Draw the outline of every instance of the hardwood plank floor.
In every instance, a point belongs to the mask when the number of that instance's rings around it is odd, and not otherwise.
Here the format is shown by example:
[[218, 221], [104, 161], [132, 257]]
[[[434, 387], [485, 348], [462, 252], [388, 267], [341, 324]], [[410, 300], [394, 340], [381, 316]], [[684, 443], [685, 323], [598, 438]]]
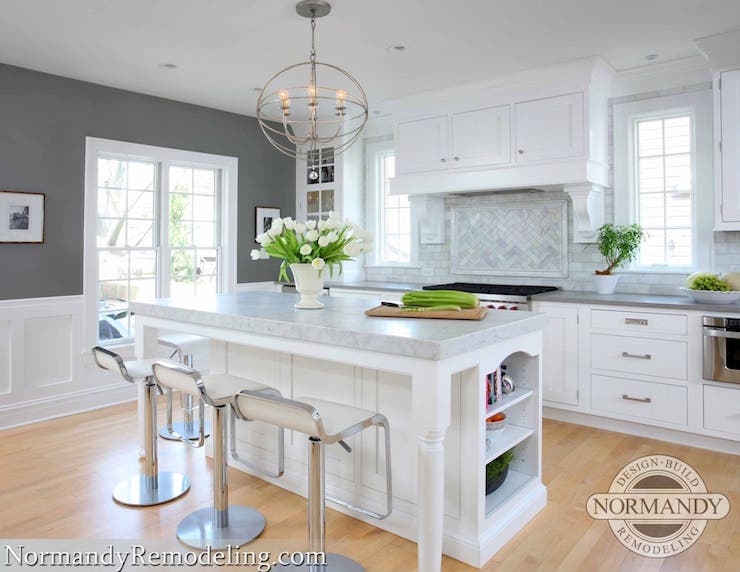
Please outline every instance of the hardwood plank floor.
[[[518, 571], [692, 571], [740, 571], [740, 457], [560, 422], [544, 420], [544, 481], [548, 488], [548, 506], [487, 563], [483, 570]], [[137, 472], [136, 405], [131, 403], [0, 432], [0, 538], [173, 539], [177, 523], [188, 513], [211, 503], [211, 470], [202, 450], [190, 450], [179, 444], [159, 440], [160, 469], [186, 473], [193, 483], [190, 493], [177, 502], [150, 509], [125, 509], [110, 500], [115, 483]], [[731, 501], [730, 515], [722, 521], [710, 521], [699, 543], [683, 554], [667, 559], [650, 559], [632, 554], [615, 539], [606, 522], [593, 520], [585, 513], [585, 502], [590, 493], [606, 491], [616, 472], [630, 460], [649, 453], [669, 454], [683, 459], [698, 471], [711, 491], [725, 493]], [[258, 551], [306, 550], [306, 500], [240, 472], [230, 470], [231, 501], [255, 507], [267, 517], [267, 530], [248, 548]], [[415, 570], [416, 544], [334, 511], [327, 510], [327, 547], [361, 561], [370, 572]], [[446, 572], [470, 571], [475, 569], [445, 556], [442, 569]]]

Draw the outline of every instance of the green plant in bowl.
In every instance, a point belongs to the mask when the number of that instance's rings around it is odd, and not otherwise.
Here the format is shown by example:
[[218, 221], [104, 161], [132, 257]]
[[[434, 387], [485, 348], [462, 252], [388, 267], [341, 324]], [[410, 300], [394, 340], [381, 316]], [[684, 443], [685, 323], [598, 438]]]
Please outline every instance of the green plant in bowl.
[[511, 449], [489, 462], [486, 466], [486, 494], [490, 494], [502, 485], [506, 478], [508, 473], [510, 463], [515, 459], [514, 451]]
[[686, 288], [693, 290], [723, 292], [731, 291], [732, 289], [729, 282], [712, 273], [706, 272], [701, 272], [689, 276], [686, 282]]

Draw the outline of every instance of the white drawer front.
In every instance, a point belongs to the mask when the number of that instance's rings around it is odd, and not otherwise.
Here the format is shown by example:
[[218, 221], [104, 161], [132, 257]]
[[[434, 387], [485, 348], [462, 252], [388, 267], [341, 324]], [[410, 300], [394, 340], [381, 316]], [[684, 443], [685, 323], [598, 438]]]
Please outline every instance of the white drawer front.
[[707, 429], [736, 435], [740, 437], [740, 388], [721, 387], [705, 385], [703, 394], [704, 422], [704, 427]]
[[596, 329], [613, 330], [622, 332], [649, 333], [659, 333], [677, 335], [687, 335], [687, 316], [678, 314], [660, 314], [641, 312], [631, 312], [604, 310], [591, 310], [591, 328]]
[[679, 379], [683, 380], [687, 379], [687, 343], [684, 342], [604, 334], [591, 334], [591, 348], [590, 355], [592, 368], [619, 372], [640, 374], [664, 378]]
[[687, 387], [596, 375], [591, 375], [591, 409], [611, 414], [616, 417], [634, 417], [663, 422], [687, 425]]

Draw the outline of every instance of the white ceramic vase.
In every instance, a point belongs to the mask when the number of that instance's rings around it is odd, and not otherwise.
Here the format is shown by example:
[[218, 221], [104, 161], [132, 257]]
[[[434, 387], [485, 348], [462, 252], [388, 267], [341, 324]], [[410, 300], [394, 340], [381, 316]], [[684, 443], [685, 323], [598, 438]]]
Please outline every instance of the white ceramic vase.
[[295, 304], [295, 308], [304, 309], [319, 309], [325, 307], [318, 299], [323, 294], [325, 272], [317, 270], [309, 263], [296, 263], [288, 265], [293, 275], [296, 289], [301, 296], [300, 301]]
[[619, 274], [610, 274], [606, 275], [594, 275], [594, 281], [597, 294], [614, 294], [619, 278]]

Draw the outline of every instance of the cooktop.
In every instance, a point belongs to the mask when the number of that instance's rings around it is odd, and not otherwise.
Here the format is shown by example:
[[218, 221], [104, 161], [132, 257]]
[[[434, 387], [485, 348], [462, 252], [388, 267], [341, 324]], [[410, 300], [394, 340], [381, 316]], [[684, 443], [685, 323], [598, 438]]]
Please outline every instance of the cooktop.
[[517, 296], [528, 297], [533, 295], [557, 290], [559, 288], [550, 286], [520, 285], [484, 284], [471, 283], [453, 282], [455, 283], [422, 286], [424, 290], [455, 290], [477, 294], [500, 295]]

